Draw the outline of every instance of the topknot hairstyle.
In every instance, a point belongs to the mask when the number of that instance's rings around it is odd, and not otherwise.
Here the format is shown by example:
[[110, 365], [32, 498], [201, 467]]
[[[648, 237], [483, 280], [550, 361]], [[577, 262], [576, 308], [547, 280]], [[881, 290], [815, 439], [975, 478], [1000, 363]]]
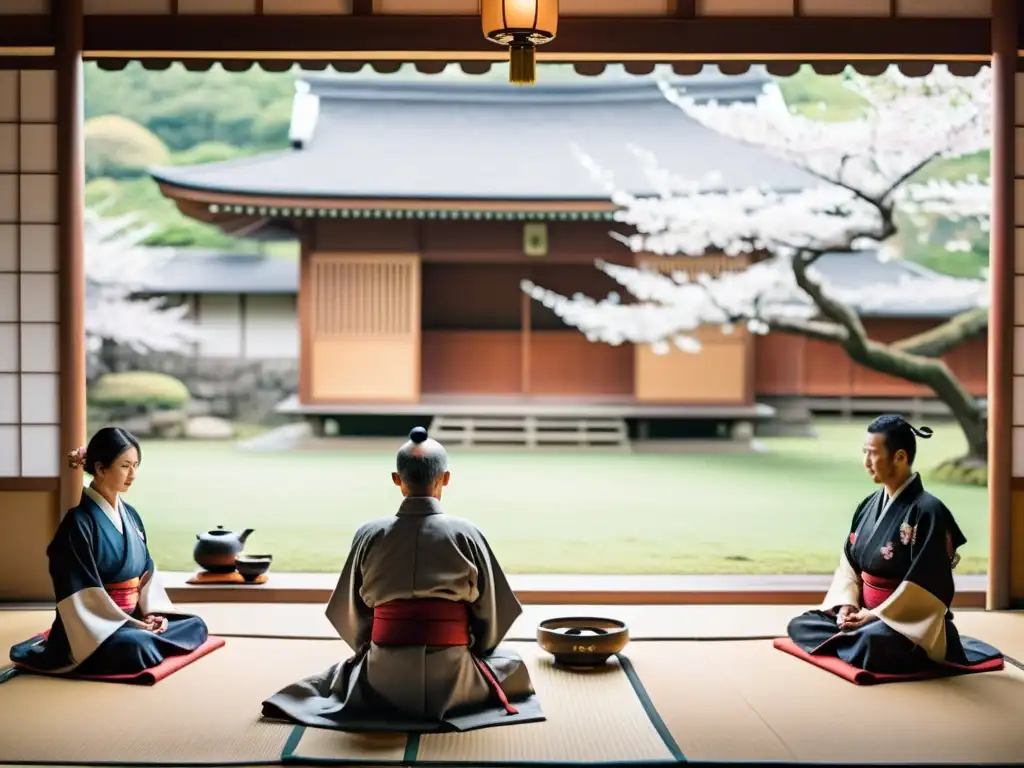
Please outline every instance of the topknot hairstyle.
[[915, 438], [928, 439], [933, 435], [933, 430], [928, 427], [917, 428], [913, 426], [901, 416], [893, 414], [886, 414], [875, 419], [867, 428], [868, 433], [875, 434], [882, 434], [887, 451], [892, 455], [901, 449], [906, 452], [908, 465], [912, 466], [916, 457], [917, 443]]
[[436, 441], [429, 438], [427, 429], [419, 425], [410, 431], [409, 440], [397, 452], [397, 471], [406, 487], [415, 495], [426, 495], [434, 484], [447, 470], [447, 455], [442, 445]]

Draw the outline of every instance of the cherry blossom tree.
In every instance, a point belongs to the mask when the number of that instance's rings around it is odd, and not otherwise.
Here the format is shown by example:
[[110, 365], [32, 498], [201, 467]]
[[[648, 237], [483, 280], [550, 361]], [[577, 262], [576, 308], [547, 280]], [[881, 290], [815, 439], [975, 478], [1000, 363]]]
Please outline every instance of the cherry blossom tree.
[[137, 297], [145, 284], [144, 276], [162, 268], [170, 256], [169, 252], [141, 246], [154, 229], [141, 223], [133, 216], [103, 217], [97, 209], [86, 211], [84, 232], [85, 242], [86, 305], [85, 314], [87, 350], [90, 355], [108, 357], [113, 349], [123, 345], [141, 354], [153, 352], [184, 352], [196, 338], [195, 326], [187, 319], [188, 305], [169, 307], [165, 297]]
[[[968, 250], [966, 232], [988, 229], [991, 191], [987, 180], [917, 183], [914, 176], [932, 161], [981, 151], [990, 145], [991, 73], [987, 67], [974, 77], [958, 77], [939, 67], [926, 77], [911, 79], [894, 67], [876, 78], [847, 72], [844, 84], [862, 96], [867, 105], [861, 117], [845, 122], [822, 122], [794, 113], [769, 89], [756, 102], [700, 103], [664, 81], [659, 84], [665, 97], [692, 119], [731, 138], [757, 146], [804, 170], [818, 182], [797, 193], [780, 193], [767, 189], [729, 189], [727, 178], [681, 179], [659, 166], [656, 156], [632, 147], [655, 193], [641, 197], [621, 188], [597, 160], [576, 149], [577, 157], [618, 206], [616, 220], [631, 226], [633, 235], [611, 234], [636, 254], [695, 257], [714, 252], [750, 258], [749, 268], [694, 278], [602, 262], [596, 264], [636, 300], [624, 304], [615, 293], [600, 301], [578, 294], [570, 298], [526, 281], [521, 288], [594, 342], [650, 344], [664, 354], [672, 347], [697, 354], [701, 348], [692, 331], [713, 323], [729, 334], [741, 322], [753, 333], [787, 332], [840, 345], [855, 363], [929, 387], [959, 421], [969, 445], [968, 455], [953, 462], [962, 466], [983, 466], [987, 456], [986, 412], [941, 359], [951, 348], [988, 328], [988, 280], [928, 276], [851, 290], [828, 282], [814, 264], [825, 254], [874, 253], [880, 260], [897, 257], [898, 212], [920, 225], [939, 216], [958, 222], [946, 250]], [[902, 308], [925, 307], [957, 298], [966, 310], [928, 331], [890, 344], [869, 338], [859, 313], [893, 304]]]

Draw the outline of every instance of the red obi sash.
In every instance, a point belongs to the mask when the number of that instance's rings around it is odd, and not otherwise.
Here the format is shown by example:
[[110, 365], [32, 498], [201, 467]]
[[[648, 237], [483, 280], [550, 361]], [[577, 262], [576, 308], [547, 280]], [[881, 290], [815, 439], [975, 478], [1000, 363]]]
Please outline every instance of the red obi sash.
[[[468, 606], [464, 603], [441, 599], [412, 599], [391, 601], [374, 607], [374, 614], [371, 639], [374, 644], [381, 646], [404, 646], [419, 645], [441, 647], [470, 646], [470, 639]], [[491, 670], [484, 661], [474, 656], [474, 660], [485, 679], [497, 696], [508, 714], [519, 714], [517, 710], [511, 705]]]
[[104, 588], [118, 607], [126, 613], [131, 615], [135, 610], [139, 602], [141, 578], [135, 578], [122, 582], [110, 584], [105, 584]]
[[887, 579], [875, 576], [866, 572], [861, 572], [863, 605], [870, 610], [879, 606], [892, 595], [902, 581], [898, 579]]

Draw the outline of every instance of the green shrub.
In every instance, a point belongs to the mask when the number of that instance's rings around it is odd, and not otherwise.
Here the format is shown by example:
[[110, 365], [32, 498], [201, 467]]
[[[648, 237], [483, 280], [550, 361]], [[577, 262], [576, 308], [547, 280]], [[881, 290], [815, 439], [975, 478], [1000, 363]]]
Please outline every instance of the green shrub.
[[164, 165], [170, 163], [170, 154], [165, 144], [155, 135], [144, 127], [129, 119], [118, 115], [103, 115], [87, 120], [83, 126], [87, 178], [108, 177], [116, 179], [137, 177], [145, 174], [147, 166]]
[[963, 463], [957, 460], [951, 460], [941, 464], [929, 473], [929, 479], [950, 484], [984, 487], [988, 487], [988, 480], [987, 467]]
[[181, 408], [189, 402], [191, 396], [185, 384], [169, 375], [154, 372], [135, 371], [131, 372], [106, 374], [98, 378], [88, 393], [90, 404], [105, 408], [123, 408], [128, 407], [152, 410], [161, 410]]

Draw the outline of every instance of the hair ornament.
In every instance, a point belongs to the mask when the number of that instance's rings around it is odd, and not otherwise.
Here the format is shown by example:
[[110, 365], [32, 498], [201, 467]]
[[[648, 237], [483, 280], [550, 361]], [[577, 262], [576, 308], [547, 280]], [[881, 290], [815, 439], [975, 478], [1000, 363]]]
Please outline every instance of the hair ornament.
[[85, 466], [87, 451], [87, 447], [83, 445], [68, 453], [68, 464], [69, 468], [74, 469], [80, 468]]

